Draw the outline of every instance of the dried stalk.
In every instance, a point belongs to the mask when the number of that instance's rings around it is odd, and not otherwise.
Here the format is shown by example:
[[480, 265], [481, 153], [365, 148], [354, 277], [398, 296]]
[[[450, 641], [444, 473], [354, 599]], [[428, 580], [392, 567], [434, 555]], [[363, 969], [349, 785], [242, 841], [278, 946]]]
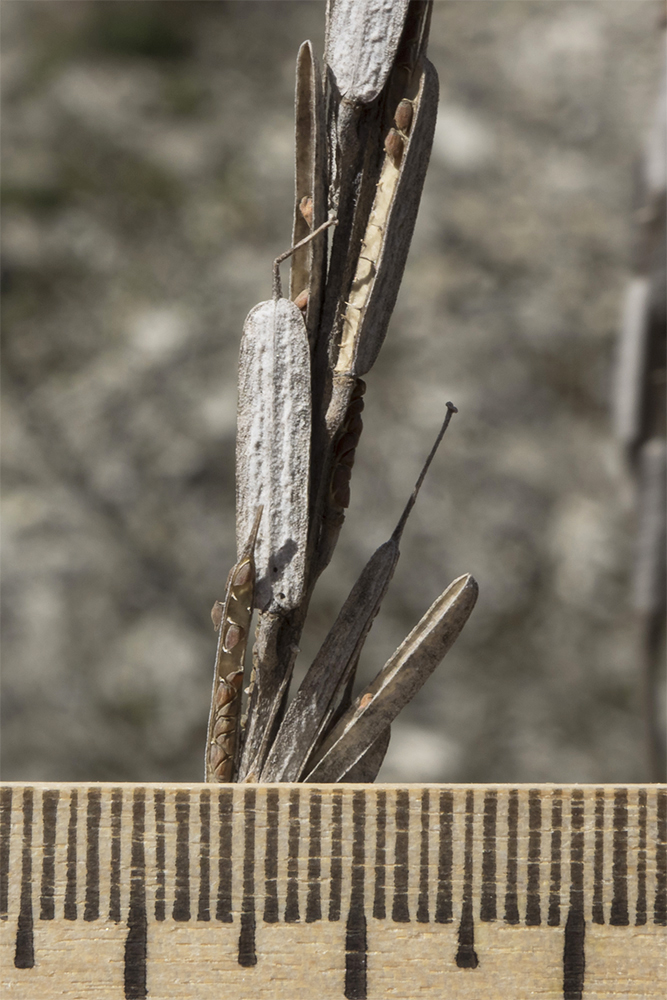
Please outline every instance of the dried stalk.
[[[302, 44], [297, 58], [295, 200], [292, 248], [275, 261], [273, 299], [253, 308], [245, 323], [241, 348], [237, 453], [237, 544], [246, 545], [254, 512], [262, 505], [264, 512], [255, 547], [257, 575], [253, 602], [260, 611], [253, 653], [253, 672], [248, 690], [247, 718], [237, 775], [238, 781], [300, 780], [310, 765], [338, 776], [322, 780], [374, 780], [388, 744], [393, 706], [424, 677], [438, 647], [454, 639], [453, 614], [459, 630], [466, 618], [457, 610], [476, 586], [470, 578], [441, 619], [422, 629], [390, 685], [373, 702], [382, 708], [353, 720], [354, 755], [328, 745], [346, 717], [359, 653], [391, 579], [398, 558], [400, 537], [423, 477], [454, 409], [450, 403], [446, 422], [392, 538], [375, 553], [363, 571], [286, 715], [287, 691], [315, 581], [330, 560], [349, 502], [351, 469], [362, 426], [364, 375], [373, 366], [385, 336], [407, 257], [433, 138], [438, 94], [437, 75], [425, 56], [432, 4], [429, 0], [328, 0], [324, 75], [322, 78], [310, 42]], [[278, 264], [291, 255], [290, 300], [282, 298]], [[336, 221], [329, 257], [324, 228]]]

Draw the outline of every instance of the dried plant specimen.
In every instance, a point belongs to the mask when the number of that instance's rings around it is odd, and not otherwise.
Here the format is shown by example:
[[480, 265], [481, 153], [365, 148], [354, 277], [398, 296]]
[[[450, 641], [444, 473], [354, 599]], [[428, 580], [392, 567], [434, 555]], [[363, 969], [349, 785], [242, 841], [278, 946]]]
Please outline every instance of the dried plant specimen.
[[[248, 537], [253, 541], [256, 579], [250, 601], [259, 611], [245, 721], [239, 753], [231, 744], [232, 715], [236, 720], [242, 673], [240, 662], [217, 667], [209, 732], [207, 780], [270, 781], [373, 781], [387, 749], [392, 719], [426, 679], [457, 637], [474, 605], [478, 586], [469, 574], [454, 582], [430, 609], [361, 699], [350, 705], [359, 654], [394, 573], [404, 526], [428, 467], [455, 408], [448, 403], [448, 416], [395, 532], [369, 559], [291, 704], [287, 706], [290, 681], [311, 594], [334, 549], [349, 501], [355, 453], [363, 427], [365, 375], [373, 366], [386, 334], [410, 245], [433, 138], [438, 96], [437, 75], [425, 55], [432, 4], [421, 0], [329, 0], [323, 75], [309, 41], [300, 46], [296, 69], [296, 141], [293, 246], [274, 263], [273, 298], [252, 309], [244, 325], [240, 356], [237, 450], [237, 541], [241, 555], [231, 582], [249, 565]], [[289, 298], [283, 298], [278, 264], [291, 255]], [[233, 626], [229, 589], [221, 615]], [[324, 230], [335, 225], [330, 245]], [[255, 511], [264, 509], [258, 530]]]

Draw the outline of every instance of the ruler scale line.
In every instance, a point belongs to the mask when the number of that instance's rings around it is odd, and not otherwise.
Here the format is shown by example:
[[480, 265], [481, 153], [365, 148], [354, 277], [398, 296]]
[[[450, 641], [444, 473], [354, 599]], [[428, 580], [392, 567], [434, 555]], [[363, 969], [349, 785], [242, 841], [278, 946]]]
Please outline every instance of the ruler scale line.
[[583, 791], [575, 788], [571, 797], [571, 821], [572, 827], [570, 853], [570, 905], [565, 929], [563, 959], [563, 1000], [582, 1000], [585, 970], [585, 927], [584, 904], [584, 806]]
[[277, 789], [270, 789], [267, 794], [267, 831], [265, 861], [265, 892], [264, 921], [268, 923], [277, 923], [279, 919], [278, 896], [277, 884], [278, 878], [278, 850], [279, 796]]
[[42, 874], [40, 894], [40, 920], [55, 920], [55, 868], [57, 812], [60, 794], [58, 790], [45, 790], [42, 797], [43, 833], [43, 847]]
[[551, 851], [549, 905], [547, 922], [548, 926], [559, 926], [560, 922], [561, 863], [562, 835], [562, 791], [559, 789], [553, 792], [551, 819]]
[[4, 787], [0, 793], [0, 919], [4, 921], [8, 919], [8, 900], [11, 826], [11, 816], [13, 791], [11, 787]]
[[392, 921], [397, 922], [410, 922], [408, 898], [409, 872], [409, 827], [410, 815], [409, 792], [401, 790], [396, 793], [395, 820], [396, 824], [395, 845], [394, 890], [392, 913]]
[[64, 905], [64, 918], [74, 922], [77, 918], [77, 859], [78, 819], [77, 815], [78, 809], [78, 794], [75, 789], [71, 794], [67, 837], [66, 886]]
[[148, 995], [147, 982], [147, 953], [148, 931], [146, 899], [145, 847], [144, 843], [145, 825], [145, 802], [146, 794], [144, 788], [136, 788], [133, 795], [130, 887], [129, 909], [127, 922], [128, 932], [125, 943], [124, 960], [124, 990], [125, 1000], [142, 1000]]
[[656, 856], [656, 884], [654, 908], [654, 923], [661, 926], [667, 926], [667, 791], [659, 790], [657, 798], [657, 833]]
[[332, 825], [331, 848], [330, 888], [328, 920], [333, 921], [339, 921], [341, 911], [342, 877], [342, 818], [343, 798], [341, 792], [334, 792], [332, 796]]
[[474, 792], [470, 790], [466, 792], [464, 875], [462, 911], [458, 935], [459, 946], [456, 957], [456, 964], [459, 968], [474, 969], [478, 966], [479, 960], [474, 947], [474, 924], [472, 895], [473, 897], [473, 855], [474, 833]]
[[165, 792], [159, 788], [154, 795], [154, 808], [156, 835], [155, 847], [156, 869], [156, 882], [154, 912], [156, 921], [163, 922], [166, 918], [166, 850], [165, 827], [166, 816], [165, 801]]
[[110, 888], [109, 919], [116, 923], [121, 922], [121, 825], [123, 809], [123, 793], [121, 788], [113, 788], [111, 795], [111, 846], [110, 869]]
[[627, 832], [628, 812], [627, 805], [628, 799], [626, 789], [620, 789], [615, 792], [614, 799], [613, 826], [613, 861], [612, 866], [613, 894], [609, 923], [614, 926], [625, 926], [629, 925], [627, 880], [628, 866], [627, 858], [628, 842]]
[[353, 833], [350, 907], [346, 927], [345, 964], [345, 977], [344, 994], [347, 1000], [366, 1000], [367, 994], [367, 923], [365, 913], [364, 879], [365, 875], [365, 796], [363, 792], [355, 792], [353, 798]]
[[517, 789], [513, 789], [509, 792], [508, 811], [507, 869], [506, 880], [505, 911], [505, 922], [512, 925], [519, 924], [520, 920], [518, 908], [518, 830], [519, 802]]
[[435, 922], [440, 923], [448, 923], [453, 921], [452, 894], [453, 840], [452, 836], [453, 818], [453, 795], [451, 791], [445, 791], [440, 794], [439, 852], [438, 865]]
[[321, 820], [322, 798], [320, 791], [314, 791], [310, 793], [309, 816], [309, 849], [307, 874], [308, 888], [306, 907], [306, 923], [312, 923], [322, 919], [321, 898]]
[[383, 791], [376, 791], [376, 833], [375, 852], [373, 917], [382, 920], [386, 919], [386, 830], [387, 814], [386, 809], [387, 793]]
[[296, 923], [300, 920], [299, 901], [299, 857], [300, 825], [300, 794], [298, 789], [293, 789], [289, 796], [289, 819], [287, 873], [287, 886], [284, 919], [286, 923]]
[[[384, 996], [443, 995], [455, 998], [543, 995], [554, 1000], [618, 1000], [629, 995], [654, 1000], [664, 995], [664, 949], [667, 895], [667, 794], [664, 786], [410, 786], [181, 786], [17, 783], [0, 789], [0, 924], [3, 973], [16, 1000], [55, 999], [86, 987], [86, 995], [162, 1000], [170, 995], [170, 968], [186, 1000], [212, 995], [213, 975], [228, 995], [259, 996], [268, 981], [276, 1000], [290, 998], [290, 982], [322, 954], [328, 982], [321, 995], [329, 1000], [379, 1000]], [[209, 937], [214, 920], [237, 924], [238, 954], [219, 954], [228, 936]], [[243, 980], [227, 979], [229, 957]], [[255, 927], [263, 912], [275, 929]], [[90, 948], [100, 946], [99, 961], [90, 961]], [[179, 915], [190, 925], [175, 935]], [[321, 924], [328, 917], [346, 927]]]
[[178, 791], [176, 795], [176, 859], [175, 890], [172, 914], [174, 920], [180, 922], [187, 922], [191, 919], [190, 900], [190, 857], [189, 853], [190, 821], [190, 794], [186, 791]]
[[25, 969], [33, 968], [35, 964], [32, 894], [32, 836], [33, 814], [33, 788], [25, 788], [23, 796], [23, 826], [20, 907], [17, 926], [15, 955], [14, 964], [16, 968]]
[[487, 792], [484, 799], [483, 838], [482, 871], [480, 911], [480, 919], [484, 922], [495, 921], [497, 917], [496, 862], [496, 837], [497, 809], [498, 801], [496, 790]]
[[233, 792], [229, 790], [224, 790], [219, 793], [218, 802], [219, 840], [218, 889], [216, 907], [216, 920], [226, 923], [233, 922], [232, 907], [232, 853], [233, 831], [232, 827], [233, 817]]
[[255, 906], [255, 882], [254, 877], [255, 853], [256, 789], [248, 788], [245, 792], [244, 814], [245, 828], [243, 868], [243, 892], [241, 912], [241, 924], [238, 951], [238, 964], [245, 968], [250, 968], [257, 964], [255, 933], [256, 929]]
[[644, 926], [647, 922], [647, 888], [646, 884], [647, 866], [647, 791], [643, 789], [638, 792], [638, 850], [637, 873], [637, 896], [635, 922], [635, 926]]
[[540, 875], [541, 841], [542, 813], [540, 796], [538, 789], [531, 789], [529, 793], [529, 839], [528, 852], [526, 917], [525, 921], [527, 926], [539, 926], [541, 922]]
[[604, 888], [603, 870], [604, 866], [604, 833], [605, 811], [605, 793], [603, 789], [597, 789], [595, 796], [595, 839], [593, 869], [594, 884], [593, 889], [592, 922], [600, 925], [604, 924], [603, 888]]
[[99, 843], [101, 812], [101, 788], [89, 788], [87, 799], [86, 846], [86, 871], [84, 921], [91, 922], [98, 919], [99, 913], [100, 888], [99, 883]]
[[199, 807], [200, 815], [200, 849], [199, 862], [200, 880], [197, 917], [198, 921], [210, 921], [210, 817], [211, 811], [209, 790], [203, 790], [200, 795]]
[[416, 915], [417, 923], [429, 923], [429, 838], [430, 816], [430, 800], [429, 791], [425, 788], [422, 792], [421, 801], [421, 826], [420, 849], [419, 892]]

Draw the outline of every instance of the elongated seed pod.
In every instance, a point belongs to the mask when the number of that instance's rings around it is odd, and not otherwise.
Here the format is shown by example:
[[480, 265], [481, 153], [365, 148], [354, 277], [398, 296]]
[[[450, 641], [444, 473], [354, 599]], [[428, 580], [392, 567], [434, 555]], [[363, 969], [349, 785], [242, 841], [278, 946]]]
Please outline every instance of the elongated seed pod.
[[364, 568], [343, 606], [287, 711], [262, 771], [261, 781], [296, 781], [300, 779], [315, 747], [325, 733], [344, 688], [352, 681], [361, 650], [386, 593], [400, 555], [399, 545], [404, 528], [428, 469], [456, 408], [449, 402], [447, 415], [406, 506], [390, 539], [377, 549]]
[[[295, 107], [295, 205], [292, 244], [296, 245], [324, 222], [327, 216], [326, 191], [327, 183], [325, 119], [320, 70], [310, 42], [306, 41], [301, 46], [297, 57]], [[295, 300], [300, 297], [299, 308], [306, 308], [305, 320], [309, 338], [312, 341], [319, 320], [326, 265], [327, 245], [325, 238], [303, 246], [292, 255], [290, 278], [290, 299]]]
[[257, 511], [250, 535], [239, 559], [229, 574], [224, 601], [215, 603], [212, 610], [212, 619], [219, 633], [217, 646], [205, 760], [205, 781], [210, 782], [227, 782], [232, 780], [237, 746], [245, 654], [252, 615], [255, 578], [255, 567], [253, 554], [262, 512], [261, 506]]
[[282, 297], [279, 264], [337, 222], [331, 218], [274, 261], [273, 298], [254, 307], [245, 321], [239, 359], [236, 462], [236, 520], [237, 544], [240, 549], [248, 535], [255, 510], [261, 505], [264, 509], [263, 530], [256, 547], [257, 583], [255, 591], [255, 605], [263, 611], [285, 612], [295, 607], [303, 596], [308, 520], [311, 414], [310, 350], [303, 316], [297, 304]]
[[476, 602], [478, 591], [477, 583], [470, 574], [465, 574], [454, 581], [436, 601], [388, 661], [374, 680], [339, 721], [318, 750], [309, 773], [304, 780], [308, 782], [336, 782], [342, 780], [364, 755], [379, 736], [423, 685], [451, 647], [463, 628]]
[[434, 134], [438, 96], [438, 81], [436, 71], [430, 62], [423, 58], [417, 91], [412, 102], [412, 114], [409, 136], [391, 129], [386, 139], [386, 154], [347, 304], [335, 372], [362, 376], [372, 367], [382, 344], [395, 303], [413, 231]]
[[308, 520], [308, 493], [311, 421], [310, 378], [310, 357], [306, 330], [302, 314], [294, 303], [282, 298], [261, 303], [250, 312], [244, 326], [239, 365], [239, 388], [236, 463], [237, 491], [237, 541], [247, 537], [253, 512], [261, 504], [264, 508], [264, 526], [256, 548], [257, 582], [254, 601], [263, 611], [273, 604], [287, 610], [297, 604], [303, 591]]

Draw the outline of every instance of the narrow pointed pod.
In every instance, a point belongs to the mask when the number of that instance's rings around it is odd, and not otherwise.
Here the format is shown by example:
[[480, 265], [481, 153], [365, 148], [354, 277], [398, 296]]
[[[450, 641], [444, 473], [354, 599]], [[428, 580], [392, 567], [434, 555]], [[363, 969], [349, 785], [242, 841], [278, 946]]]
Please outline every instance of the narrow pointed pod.
[[[322, 325], [324, 342], [318, 345], [319, 352], [327, 351], [328, 376], [327, 409], [320, 424], [316, 423], [317, 445], [315, 476], [320, 485], [316, 514], [320, 528], [313, 571], [318, 575], [331, 558], [349, 501], [346, 471], [338, 460], [337, 450], [347, 431], [347, 423], [360, 377], [371, 369], [383, 343], [401, 281], [414, 228], [434, 134], [438, 96], [438, 76], [429, 61], [421, 55], [406, 80], [401, 47], [401, 62], [391, 73], [383, 99], [386, 111], [378, 138], [382, 154], [373, 175], [372, 191], [363, 172], [345, 265], [349, 269], [336, 289], [336, 239], [344, 233], [338, 233], [333, 246]], [[400, 158], [386, 143], [386, 137], [393, 132], [402, 146]], [[314, 379], [317, 384], [320, 361], [317, 349], [314, 358]], [[394, 128], [398, 117], [403, 129]]]
[[462, 630], [475, 604], [478, 593], [477, 583], [470, 574], [465, 574], [454, 581], [436, 601], [388, 661], [374, 680], [339, 721], [318, 750], [311, 770], [303, 780], [307, 782], [340, 782], [360, 760], [383, 731], [414, 696], [444, 657]]
[[[292, 244], [297, 245], [327, 219], [327, 176], [324, 102], [320, 69], [311, 43], [307, 40], [300, 47], [297, 59], [295, 105], [295, 201]], [[312, 343], [320, 318], [327, 254], [326, 240], [319, 240], [303, 246], [292, 255], [290, 275], [290, 298], [298, 305], [304, 316], [309, 339]]]
[[359, 759], [339, 780], [348, 783], [373, 783], [376, 779], [385, 757], [389, 746], [391, 735], [391, 727], [389, 724], [379, 735]]
[[351, 684], [361, 650], [386, 593], [400, 555], [399, 545], [406, 522], [433, 458], [456, 409], [453, 404], [448, 402], [446, 417], [403, 513], [391, 537], [376, 550], [362, 571], [286, 713], [262, 771], [262, 782], [299, 781], [315, 747], [325, 732], [346, 685]]
[[205, 781], [210, 782], [227, 782], [232, 781], [239, 733], [239, 718], [241, 704], [245, 655], [254, 601], [255, 571], [254, 550], [263, 510], [258, 507], [249, 537], [237, 562], [229, 573], [224, 602], [215, 602], [211, 614], [218, 636], [205, 759]]

